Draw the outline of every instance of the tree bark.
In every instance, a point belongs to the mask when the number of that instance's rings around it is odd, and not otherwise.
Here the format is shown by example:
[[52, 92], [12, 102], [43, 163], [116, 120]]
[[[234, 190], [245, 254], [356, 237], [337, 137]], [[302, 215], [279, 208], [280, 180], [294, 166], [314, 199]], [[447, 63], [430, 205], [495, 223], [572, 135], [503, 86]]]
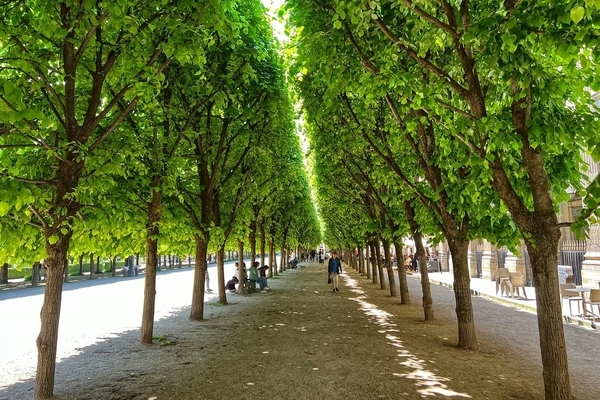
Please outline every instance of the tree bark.
[[4, 263], [2, 266], [0, 276], [0, 283], [3, 284], [7, 284], [9, 279], [9, 267], [8, 263]]
[[371, 239], [370, 243], [371, 253], [371, 265], [372, 279], [372, 283], [375, 284], [378, 282], [378, 252], [375, 248], [375, 241]]
[[238, 258], [239, 272], [238, 276], [239, 280], [238, 291], [239, 294], [245, 294], [245, 289], [246, 275], [244, 267], [244, 242], [238, 239]]
[[69, 273], [70, 275], [69, 266], [69, 260], [67, 257], [64, 262], [65, 264], [65, 269], [63, 277], [63, 283], [68, 283], [69, 281]]
[[[406, 305], [411, 304], [409, 291], [407, 281], [406, 271], [404, 267], [403, 257], [402, 250], [402, 244], [398, 240], [394, 240], [394, 246], [396, 254], [400, 291], [400, 304]], [[426, 314], [425, 318], [427, 318], [427, 312], [424, 313]]]
[[393, 264], [391, 259], [390, 248], [390, 240], [382, 238], [382, 242], [384, 247], [385, 267], [387, 271], [389, 284], [390, 294], [391, 297], [398, 297], [398, 289], [396, 285], [395, 274], [394, 275]]
[[257, 220], [253, 219], [250, 225], [249, 241], [250, 251], [250, 267], [254, 265], [254, 263], [256, 260], [256, 234], [257, 226], [256, 221]]
[[218, 278], [217, 276], [218, 283], [218, 287], [219, 303], [223, 304], [227, 304], [227, 299], [225, 287], [224, 263], [225, 261], [225, 251], [223, 247], [219, 247], [217, 251], [217, 270]]
[[370, 244], [371, 243], [367, 242], [365, 248], [366, 253], [365, 260], [365, 273], [367, 277], [368, 280], [372, 279], [372, 278], [371, 259]]
[[92, 253], [90, 253], [90, 257], [89, 274], [89, 278], [87, 279], [93, 279], [94, 277], [95, 270], [94, 267], [94, 254]]
[[81, 254], [79, 258], [79, 268], [78, 275], [81, 276], [83, 275], [83, 262], [84, 254]]
[[261, 243], [260, 247], [261, 257], [261, 266], [265, 266], [265, 256], [266, 244], [265, 242], [266, 238], [266, 234], [264, 226], [264, 224], [261, 224], [260, 231], [260, 239]]
[[40, 314], [41, 327], [36, 342], [38, 354], [35, 385], [35, 397], [41, 399], [51, 398], [53, 393], [55, 373], [58, 332], [62, 295], [63, 277], [72, 231], [68, 230], [66, 234], [58, 233], [58, 240], [53, 244], [49, 244], [50, 232], [45, 232], [47, 273], [44, 300]]
[[531, 262], [536, 293], [536, 300], [539, 334], [546, 399], [572, 399], [566, 347], [564, 339], [564, 328], [562, 318], [562, 313], [556, 312], [561, 310], [561, 303], [558, 276], [556, 271], [557, 261], [557, 250], [561, 232], [557, 229], [547, 229], [542, 225], [534, 234], [532, 238], [526, 242]]
[[452, 257], [454, 272], [454, 290], [456, 305], [456, 312], [458, 323], [458, 347], [470, 350], [478, 350], [474, 320], [470, 287], [470, 273], [468, 265], [468, 249], [469, 243], [468, 239], [464, 238], [460, 240], [452, 237], [447, 237], [448, 243]]
[[364, 248], [360, 247], [358, 249], [358, 254], [359, 258], [358, 263], [359, 261], [359, 273], [364, 276], [365, 272], [365, 267], [364, 269], [365, 264], [364, 259], [364, 254], [363, 249]]
[[194, 234], [195, 250], [195, 256], [196, 260], [194, 274], [192, 301], [189, 319], [194, 320], [203, 320], [205, 283], [206, 263], [206, 259], [208, 243], [208, 238], [204, 238], [197, 234]]
[[102, 273], [102, 270], [100, 268], [100, 258], [98, 255], [96, 258], [96, 274], [98, 274]]
[[272, 278], [274, 274], [274, 270], [276, 274], [277, 268], [275, 256], [274, 240], [272, 237], [269, 243], [269, 263], [268, 278]]
[[385, 281], [383, 271], [383, 262], [381, 252], [380, 244], [381, 242], [379, 238], [378, 237], [376, 244], [374, 245], [375, 249], [377, 264], [377, 271], [379, 279], [380, 287], [380, 289], [385, 289]]
[[[150, 186], [152, 189], [152, 198], [148, 206], [148, 218], [146, 228], [146, 262], [144, 292], [141, 331], [141, 342], [145, 344], [151, 344], [153, 339], [153, 327], [155, 311], [156, 282], [158, 249], [158, 238], [160, 231], [159, 223], [161, 218], [162, 192], [157, 188], [161, 180], [156, 176]], [[137, 259], [139, 261], [139, 254]]]
[[32, 267], [31, 272], [31, 285], [32, 287], [36, 287], [38, 286], [39, 276], [39, 270], [40, 262], [35, 262]]
[[[115, 277], [116, 275], [117, 262], [117, 258], [116, 256], [112, 258], [111, 267], [112, 276]], [[158, 255], [157, 256], [158, 258]]]

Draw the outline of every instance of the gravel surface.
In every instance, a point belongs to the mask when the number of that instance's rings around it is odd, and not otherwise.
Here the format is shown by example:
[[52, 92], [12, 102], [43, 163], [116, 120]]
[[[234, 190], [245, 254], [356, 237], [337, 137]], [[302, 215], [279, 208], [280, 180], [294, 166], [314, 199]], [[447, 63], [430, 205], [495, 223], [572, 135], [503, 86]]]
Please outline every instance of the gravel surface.
[[[64, 298], [55, 389], [56, 399], [162, 400], [167, 399], [377, 399], [462, 398], [485, 399], [544, 399], [536, 316], [530, 313], [478, 297], [473, 298], [480, 352], [457, 350], [454, 296], [450, 289], [438, 285], [432, 286], [437, 321], [423, 324], [419, 280], [413, 277], [408, 278], [414, 305], [400, 306], [399, 300], [350, 269], [342, 276], [340, 292], [332, 294], [323, 265], [308, 264], [306, 268], [291, 270], [269, 281], [272, 291], [246, 295], [228, 294], [229, 305], [218, 305], [213, 297], [206, 300], [205, 321], [188, 321], [192, 269], [161, 272], [158, 277], [156, 344], [149, 346], [139, 344], [139, 324], [143, 278], [113, 279], [68, 284]], [[43, 289], [22, 289], [0, 293], [0, 399], [32, 399], [35, 363], [35, 337], [39, 329], [39, 308]], [[599, 333], [572, 325], [566, 325], [572, 388], [577, 400], [597, 399], [600, 388], [596, 380], [600, 373]], [[23, 319], [29, 324], [26, 330], [22, 324]]]

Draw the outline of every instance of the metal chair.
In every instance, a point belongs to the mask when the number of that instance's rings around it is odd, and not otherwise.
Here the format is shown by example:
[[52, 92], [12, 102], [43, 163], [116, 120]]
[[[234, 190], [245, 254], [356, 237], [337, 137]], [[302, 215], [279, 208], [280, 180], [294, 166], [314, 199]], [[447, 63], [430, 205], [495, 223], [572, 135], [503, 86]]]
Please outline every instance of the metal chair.
[[578, 312], [581, 313], [580, 305], [583, 300], [584, 299], [575, 292], [571, 292], [565, 289], [572, 289], [576, 288], [576, 283], [567, 283], [565, 284], [560, 284], [561, 300], [567, 299], [569, 301], [569, 305], [570, 315], [573, 316], [572, 309], [572, 303], [574, 300], [577, 304]]

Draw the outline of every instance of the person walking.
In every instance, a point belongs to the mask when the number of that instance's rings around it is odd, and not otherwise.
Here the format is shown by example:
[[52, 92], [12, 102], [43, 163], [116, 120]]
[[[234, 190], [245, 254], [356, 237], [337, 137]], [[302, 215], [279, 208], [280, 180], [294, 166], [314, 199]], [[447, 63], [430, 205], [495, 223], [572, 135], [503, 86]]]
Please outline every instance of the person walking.
[[342, 273], [342, 268], [341, 261], [338, 257], [336, 251], [334, 251], [331, 258], [329, 260], [328, 264], [328, 268], [329, 276], [331, 277], [332, 281], [333, 288], [333, 292], [339, 292], [338, 283], [338, 275]]

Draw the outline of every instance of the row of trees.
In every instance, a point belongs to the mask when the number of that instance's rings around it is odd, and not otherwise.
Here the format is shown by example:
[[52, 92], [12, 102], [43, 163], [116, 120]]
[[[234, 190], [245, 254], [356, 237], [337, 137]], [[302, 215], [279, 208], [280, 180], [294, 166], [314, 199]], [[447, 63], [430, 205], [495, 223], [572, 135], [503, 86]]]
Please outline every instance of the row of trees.
[[[326, 241], [333, 247], [362, 249], [368, 243], [375, 255], [382, 241], [386, 250], [408, 232], [414, 237], [422, 269], [426, 264], [420, 235], [446, 240], [452, 254], [459, 348], [478, 349], [469, 285], [468, 246], [471, 239], [484, 238], [501, 245], [515, 246], [519, 239], [525, 242], [531, 260], [536, 296], [546, 399], [572, 399], [556, 268], [561, 226], [557, 218], [558, 204], [569, 199], [567, 191], [580, 193], [587, 207], [584, 216], [598, 216], [599, 178], [588, 183], [583, 173], [582, 151], [600, 159], [598, 110], [592, 98], [600, 89], [597, 71], [599, 4], [588, 1], [443, 1], [292, 0], [288, 2], [289, 28], [297, 50], [292, 73], [303, 101], [320, 209], [326, 226]], [[423, 281], [425, 319], [433, 319], [426, 272]], [[387, 266], [392, 296], [395, 277]], [[373, 280], [383, 272], [373, 267]], [[406, 290], [401, 273], [401, 293]], [[578, 222], [580, 232], [587, 221]], [[409, 297], [402, 293], [403, 304]]]
[[241, 255], [246, 242], [255, 256], [257, 242], [274, 256], [276, 245], [284, 249], [300, 245], [313, 248], [320, 240], [320, 231], [303, 166], [292, 103], [287, 88], [286, 73], [263, 8], [258, 0], [131, 0], [105, 3], [97, 0], [49, 2], [4, 1], [0, 24], [0, 261], [23, 266], [44, 258], [48, 271], [37, 346], [38, 358], [35, 394], [38, 399], [53, 396], [57, 338], [63, 281], [69, 258], [87, 254], [109, 258], [146, 251], [146, 271], [141, 336], [142, 343], [152, 343], [157, 254], [194, 255], [196, 260], [190, 319], [203, 319], [204, 285], [207, 251], [218, 253], [219, 300], [225, 304], [223, 261], [226, 248], [235, 248]]

